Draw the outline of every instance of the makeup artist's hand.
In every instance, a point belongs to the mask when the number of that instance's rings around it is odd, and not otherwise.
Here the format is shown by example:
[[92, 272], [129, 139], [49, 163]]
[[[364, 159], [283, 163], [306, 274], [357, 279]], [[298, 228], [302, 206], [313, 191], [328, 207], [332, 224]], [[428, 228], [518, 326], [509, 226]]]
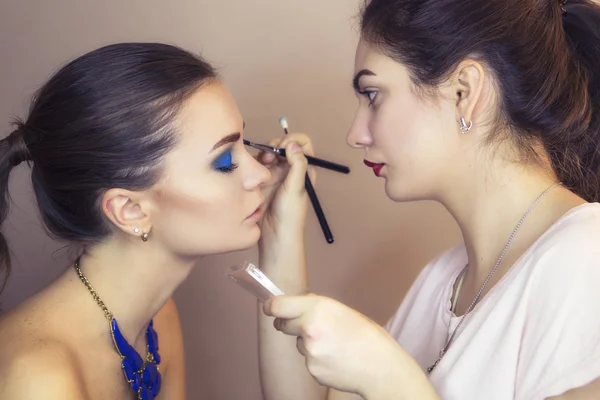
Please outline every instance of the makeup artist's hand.
[[[264, 304], [263, 308], [266, 315], [276, 317], [274, 324], [276, 329], [288, 335], [297, 336], [297, 349], [306, 359], [306, 366], [313, 377], [321, 384], [341, 391], [359, 394], [366, 399], [402, 399], [406, 398], [437, 399], [436, 395], [420, 367], [382, 327], [358, 312], [330, 298], [310, 294], [302, 296], [280, 296], [272, 298]], [[418, 397], [411, 397], [417, 393]]]
[[[264, 216], [261, 222], [262, 233], [261, 240], [267, 240], [271, 237], [284, 234], [296, 235], [301, 234], [303, 235], [307, 211], [308, 199], [304, 186], [307, 163], [304, 154], [313, 156], [312, 142], [306, 134], [293, 133], [270, 141], [269, 145], [275, 147], [282, 147], [286, 149], [287, 158], [283, 158], [269, 152], [262, 152], [257, 155], [257, 160], [270, 169], [272, 176], [272, 180], [263, 186], [266, 207]], [[315, 175], [314, 168], [310, 167], [309, 175], [314, 184]]]

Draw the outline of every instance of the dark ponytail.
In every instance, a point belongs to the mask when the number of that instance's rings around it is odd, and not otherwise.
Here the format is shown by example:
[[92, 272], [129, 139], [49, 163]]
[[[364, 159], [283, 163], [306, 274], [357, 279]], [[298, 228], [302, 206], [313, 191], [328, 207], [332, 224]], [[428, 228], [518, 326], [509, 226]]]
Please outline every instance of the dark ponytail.
[[[538, 156], [533, 150], [536, 143], [542, 143], [551, 160], [554, 171], [563, 183], [588, 201], [599, 201], [600, 93], [600, 7], [589, 0], [492, 0], [484, 2], [476, 0], [370, 0], [365, 3], [361, 17], [361, 32], [364, 39], [407, 67], [416, 87], [434, 88], [444, 81], [462, 60], [469, 57], [476, 57], [484, 62], [494, 73], [499, 91], [501, 121], [512, 134], [511, 138], [521, 151], [522, 159], [533, 162]], [[498, 135], [492, 134], [490, 140], [496, 139]]]
[[[4, 222], [8, 214], [10, 202], [9, 189], [9, 179], [12, 168], [30, 159], [29, 152], [25, 143], [23, 132], [24, 128], [22, 122], [16, 122], [17, 129], [7, 137], [0, 140], [0, 225]], [[11, 261], [9, 249], [6, 239], [0, 231], [0, 294], [2, 293], [7, 279], [10, 274], [11, 266]]]
[[583, 180], [580, 184], [583, 193], [588, 193], [588, 200], [599, 201], [600, 197], [600, 72], [600, 6], [589, 0], [570, 0], [563, 6], [563, 24], [567, 41], [575, 59], [583, 71], [583, 78], [587, 85], [587, 92], [589, 100], [590, 118], [586, 129], [589, 140], [587, 146], [583, 148], [580, 157], [582, 162]]

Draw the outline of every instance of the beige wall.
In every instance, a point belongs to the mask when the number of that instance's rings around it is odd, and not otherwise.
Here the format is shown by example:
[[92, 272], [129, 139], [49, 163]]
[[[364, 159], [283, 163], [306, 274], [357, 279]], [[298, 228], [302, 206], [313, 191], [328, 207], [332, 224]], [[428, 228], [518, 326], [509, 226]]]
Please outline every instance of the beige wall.
[[[309, 216], [307, 245], [312, 290], [340, 299], [382, 323], [392, 313], [419, 269], [432, 256], [458, 240], [458, 231], [447, 214], [437, 204], [394, 204], [386, 198], [382, 182], [362, 165], [362, 153], [346, 147], [345, 134], [351, 122], [356, 103], [350, 85], [356, 36], [355, 15], [357, 0], [254, 1], [246, 0], [176, 0], [169, 2], [162, 0], [107, 0], [101, 1], [61, 0], [0, 0], [0, 136], [8, 134], [11, 115], [23, 116], [29, 97], [57, 66], [71, 58], [99, 46], [118, 41], [159, 41], [173, 43], [194, 51], [200, 51], [221, 69], [225, 80], [236, 97], [247, 122], [247, 137], [260, 141], [281, 134], [276, 120], [282, 115], [287, 116], [292, 129], [312, 133], [319, 156], [349, 164], [354, 169], [349, 176], [320, 171], [317, 190], [336, 238], [334, 246], [324, 242], [313, 212]], [[223, 277], [225, 268], [245, 258], [256, 260], [255, 249], [246, 252], [205, 259], [176, 295], [182, 316], [188, 367], [189, 399], [261, 399], [258, 384], [254, 300]], [[11, 187], [14, 204], [4, 230], [8, 235], [14, 254], [14, 273], [2, 300], [5, 306], [12, 306], [44, 285], [67, 265], [66, 254], [61, 245], [46, 237], [36, 216], [29, 184], [29, 170], [23, 166], [15, 170]]]

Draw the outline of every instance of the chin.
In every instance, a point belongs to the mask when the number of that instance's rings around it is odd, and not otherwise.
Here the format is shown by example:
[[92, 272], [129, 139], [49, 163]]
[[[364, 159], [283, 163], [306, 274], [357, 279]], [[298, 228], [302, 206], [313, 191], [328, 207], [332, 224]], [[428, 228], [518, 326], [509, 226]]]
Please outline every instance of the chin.
[[251, 248], [257, 245], [261, 235], [261, 231], [258, 225], [255, 225], [242, 234], [236, 242], [237, 246], [236, 246], [229, 251], [243, 251]]
[[417, 191], [413, 190], [399, 182], [394, 182], [386, 178], [385, 187], [385, 191], [388, 198], [395, 202], [409, 202], [414, 201], [425, 200], [426, 196], [423, 195]]
[[260, 226], [256, 225], [251, 228], [251, 231], [248, 235], [249, 241], [249, 245], [245, 248], [249, 248], [255, 246], [258, 242], [261, 236], [261, 231]]

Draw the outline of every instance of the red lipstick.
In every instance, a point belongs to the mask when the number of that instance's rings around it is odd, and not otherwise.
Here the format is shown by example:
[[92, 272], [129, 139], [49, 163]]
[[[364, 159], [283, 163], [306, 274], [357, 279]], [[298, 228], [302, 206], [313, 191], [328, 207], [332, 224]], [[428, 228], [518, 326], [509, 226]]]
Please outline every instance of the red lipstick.
[[381, 170], [384, 166], [386, 164], [380, 163], [374, 163], [370, 161], [366, 160], [364, 160], [364, 164], [369, 167], [372, 168], [376, 176], [379, 177], [380, 175]]

